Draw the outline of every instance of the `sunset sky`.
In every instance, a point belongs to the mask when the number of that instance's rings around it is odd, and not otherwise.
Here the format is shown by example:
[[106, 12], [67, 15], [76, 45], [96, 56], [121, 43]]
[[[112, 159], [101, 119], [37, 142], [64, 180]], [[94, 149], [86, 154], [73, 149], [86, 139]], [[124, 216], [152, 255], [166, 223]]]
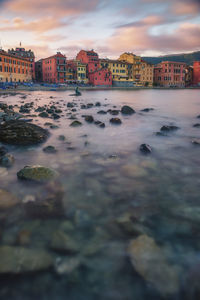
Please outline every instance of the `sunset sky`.
[[19, 46], [20, 40], [23, 47], [34, 49], [37, 59], [53, 54], [57, 51], [60, 51], [70, 58], [74, 57], [80, 49], [94, 49], [99, 53], [101, 57], [108, 57], [117, 58], [122, 52], [127, 51], [146, 56], [193, 51], [200, 50], [200, 0], [78, 0], [0, 0], [0, 38], [2, 47], [6, 50], [11, 47]]

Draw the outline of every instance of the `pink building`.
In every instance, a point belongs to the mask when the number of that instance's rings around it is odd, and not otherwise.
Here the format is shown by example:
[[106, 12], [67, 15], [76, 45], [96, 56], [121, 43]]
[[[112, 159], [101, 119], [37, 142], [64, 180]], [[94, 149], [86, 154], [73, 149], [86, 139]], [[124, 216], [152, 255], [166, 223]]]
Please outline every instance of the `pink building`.
[[185, 63], [177, 62], [164, 61], [154, 67], [154, 82], [157, 86], [168, 87], [184, 87], [185, 85], [185, 73], [186, 65]]
[[98, 54], [92, 50], [90, 51], [81, 50], [77, 55], [76, 58], [78, 60], [81, 62], [86, 64], [87, 68], [86, 67], [87, 73], [87, 77], [89, 81], [90, 84], [96, 86], [111, 86], [112, 84], [112, 75], [110, 71], [106, 68], [102, 68], [100, 64], [100, 62]]
[[50, 57], [46, 58], [42, 60], [42, 70], [43, 82], [50, 83], [65, 83], [66, 79], [66, 57], [59, 52], [57, 54]]
[[193, 64], [193, 85], [200, 85], [200, 61], [195, 61]]

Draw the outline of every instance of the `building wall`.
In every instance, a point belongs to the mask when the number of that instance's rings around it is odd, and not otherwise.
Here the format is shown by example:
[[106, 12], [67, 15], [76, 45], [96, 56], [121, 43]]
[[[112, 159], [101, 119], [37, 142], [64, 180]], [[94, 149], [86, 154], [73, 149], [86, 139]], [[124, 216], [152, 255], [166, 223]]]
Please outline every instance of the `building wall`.
[[56, 55], [46, 58], [42, 60], [42, 66], [43, 82], [50, 83], [65, 83], [66, 81], [66, 57], [60, 53], [58, 52]]
[[7, 53], [8, 52], [2, 51], [0, 53], [0, 82], [31, 82], [32, 80], [32, 72], [31, 63], [26, 59], [21, 58]]
[[95, 71], [99, 69], [99, 67], [100, 67], [98, 54], [92, 50], [90, 51], [81, 50], [77, 55], [76, 58], [76, 60], [78, 60], [83, 63], [87, 65], [86, 71], [87, 69], [87, 76], [90, 73]]
[[200, 61], [197, 61], [193, 63], [193, 84], [196, 85], [200, 85]]
[[104, 68], [105, 69], [100, 69], [91, 73], [89, 73], [89, 80], [90, 84], [94, 85], [95, 86], [112, 86], [112, 75], [110, 71], [108, 69]]
[[141, 61], [140, 77], [140, 81], [142, 84], [142, 86], [153, 86], [154, 69], [154, 66], [153, 65], [148, 63], [144, 61]]
[[175, 62], [168, 62], [166, 61], [161, 63], [154, 68], [154, 83], [157, 85], [167, 87], [184, 87], [185, 85], [185, 73], [186, 65], [185, 63]]

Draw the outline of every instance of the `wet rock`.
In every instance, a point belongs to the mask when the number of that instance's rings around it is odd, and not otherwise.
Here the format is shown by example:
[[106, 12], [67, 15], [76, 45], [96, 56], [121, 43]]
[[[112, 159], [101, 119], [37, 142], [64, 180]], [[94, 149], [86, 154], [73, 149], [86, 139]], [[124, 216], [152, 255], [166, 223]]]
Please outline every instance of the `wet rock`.
[[76, 120], [74, 121], [69, 125], [72, 127], [77, 127], [82, 126], [82, 123], [80, 121]]
[[60, 257], [56, 259], [55, 270], [59, 275], [68, 274], [72, 273], [74, 271], [79, 267], [81, 263], [81, 259], [79, 257], [75, 257], [63, 258]]
[[94, 120], [93, 116], [89, 115], [85, 116], [85, 121], [89, 123], [93, 123]]
[[50, 146], [47, 146], [44, 148], [43, 149], [44, 152], [49, 153], [56, 153], [57, 151], [57, 150], [54, 146], [48, 145]]
[[45, 141], [49, 135], [47, 130], [42, 128], [39, 126], [25, 122], [16, 120], [14, 121], [10, 121], [3, 123], [5, 124], [0, 125], [0, 141], [4, 143], [18, 145], [32, 145], [40, 143]]
[[50, 254], [47, 252], [43, 250], [37, 249], [29, 249], [21, 247], [0, 246], [0, 258], [1, 256], [0, 265], [0, 273], [3, 274], [19, 274], [23, 273], [40, 271], [45, 270], [53, 266], [53, 260]]
[[39, 108], [35, 109], [35, 112], [43, 112], [45, 109], [45, 107], [37, 107]]
[[119, 111], [117, 110], [109, 110], [108, 112], [112, 115], [118, 115], [119, 113]]
[[58, 176], [58, 174], [55, 170], [45, 167], [38, 165], [34, 165], [36, 166], [27, 166], [22, 169], [17, 173], [17, 177], [22, 180], [27, 180], [36, 182], [40, 183], [47, 182], [54, 179]]
[[0, 157], [0, 166], [7, 168], [12, 167], [14, 163], [15, 160], [13, 155], [9, 154], [5, 154], [4, 156]]
[[169, 264], [166, 257], [165, 258], [164, 250], [158, 246], [152, 238], [146, 235], [141, 235], [136, 239], [131, 241], [128, 249], [128, 253], [130, 256], [131, 262], [136, 271], [148, 282], [155, 286], [155, 287], [162, 295], [167, 296], [172, 295], [177, 293], [179, 289], [179, 274], [180, 270], [177, 266]]
[[8, 151], [6, 147], [2, 146], [1, 148], [0, 146], [0, 157], [5, 155]]
[[55, 113], [53, 113], [52, 116], [53, 119], [59, 119], [60, 117], [61, 116]]
[[41, 112], [39, 115], [39, 117], [46, 118], [50, 117], [49, 116], [48, 113], [44, 111], [45, 112]]
[[119, 125], [123, 122], [118, 118], [111, 118], [110, 121], [111, 124]]
[[96, 107], [100, 107], [101, 105], [101, 103], [100, 102], [96, 102], [95, 105]]
[[198, 115], [197, 118], [200, 118], [200, 115]]
[[30, 109], [29, 109], [25, 107], [21, 106], [19, 112], [22, 113], [30, 113]]
[[87, 108], [91, 108], [95, 105], [92, 103], [88, 103], [87, 106]]
[[82, 104], [81, 107], [81, 109], [86, 109], [88, 107], [84, 104]]
[[68, 108], [73, 108], [74, 107], [74, 103], [72, 102], [68, 102], [67, 105]]
[[11, 193], [7, 191], [6, 190], [0, 189], [0, 210], [5, 210], [17, 205], [20, 201], [19, 200], [16, 196]]
[[197, 123], [193, 125], [193, 127], [198, 128], [200, 128], [200, 123]]
[[170, 131], [174, 131], [179, 129], [179, 127], [172, 125], [165, 125], [161, 127], [160, 131], [165, 131], [169, 132]]
[[129, 106], [126, 106], [126, 105], [122, 107], [121, 112], [123, 114], [127, 115], [131, 115], [135, 113], [135, 110], [133, 109]]
[[50, 125], [50, 128], [53, 129], [58, 129], [59, 127], [59, 126], [52, 124], [54, 125]]
[[71, 253], [75, 253], [79, 252], [80, 248], [80, 247], [76, 241], [70, 236], [62, 231], [58, 230], [59, 231], [55, 231], [53, 234], [51, 242], [51, 245], [50, 245], [52, 249], [62, 253], [63, 252]]
[[200, 139], [193, 139], [192, 142], [192, 144], [197, 145], [199, 145], [200, 147]]
[[98, 114], [102, 114], [103, 115], [107, 114], [107, 112], [103, 110], [101, 110], [96, 113]]
[[159, 136], [166, 137], [168, 135], [164, 132], [156, 132], [156, 135]]
[[59, 114], [63, 112], [62, 111], [61, 109], [57, 109], [56, 108], [55, 113]]
[[152, 108], [147, 108], [140, 110], [143, 112], [147, 112], [155, 110]]
[[100, 121], [95, 121], [94, 124], [101, 128], [105, 128], [105, 123], [104, 123]]
[[59, 135], [58, 139], [61, 141], [65, 141], [66, 137], [63, 135]]
[[141, 144], [140, 147], [140, 151], [145, 154], [150, 154], [152, 151], [151, 147], [147, 144]]

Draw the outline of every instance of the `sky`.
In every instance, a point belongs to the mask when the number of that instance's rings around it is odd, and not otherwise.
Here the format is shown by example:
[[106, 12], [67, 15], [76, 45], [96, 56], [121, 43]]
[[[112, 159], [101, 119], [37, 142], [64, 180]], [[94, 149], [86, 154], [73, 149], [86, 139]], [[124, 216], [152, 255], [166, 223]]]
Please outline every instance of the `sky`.
[[157, 56], [165, 54], [189, 52], [200, 50], [200, 0], [78, 0], [0, 0], [0, 44], [4, 50], [17, 47], [21, 41], [23, 48], [32, 49], [35, 53], [37, 59], [47, 57], [59, 51], [66, 55], [70, 59], [75, 57], [78, 52], [82, 49], [89, 50], [93, 49], [98, 52], [100, 57], [118, 58], [122, 52], [132, 52], [135, 54], [145, 56]]

